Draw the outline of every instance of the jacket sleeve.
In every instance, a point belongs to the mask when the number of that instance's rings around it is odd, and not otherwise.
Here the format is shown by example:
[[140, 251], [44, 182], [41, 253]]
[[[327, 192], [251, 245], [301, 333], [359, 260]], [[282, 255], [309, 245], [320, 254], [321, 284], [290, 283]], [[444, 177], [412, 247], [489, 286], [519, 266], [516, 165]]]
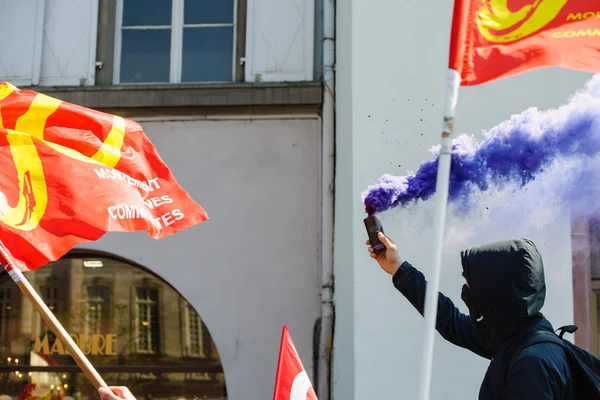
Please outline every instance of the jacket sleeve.
[[[492, 358], [492, 351], [491, 347], [492, 343], [483, 328], [473, 323], [468, 315], [462, 314], [452, 301], [441, 293], [439, 292], [436, 328], [443, 338], [456, 345], [469, 350], [482, 357], [488, 359]], [[394, 286], [399, 290], [416, 309], [422, 316], [424, 313], [425, 293], [427, 284], [424, 275], [407, 262], [404, 262], [392, 278]]]
[[567, 387], [567, 378], [565, 374], [561, 374], [558, 369], [553, 367], [543, 355], [537, 354], [529, 349], [524, 349], [513, 362], [508, 370], [506, 384], [506, 391], [503, 399], [508, 400], [533, 399], [540, 400], [551, 400], [564, 398], [564, 390], [560, 389]]

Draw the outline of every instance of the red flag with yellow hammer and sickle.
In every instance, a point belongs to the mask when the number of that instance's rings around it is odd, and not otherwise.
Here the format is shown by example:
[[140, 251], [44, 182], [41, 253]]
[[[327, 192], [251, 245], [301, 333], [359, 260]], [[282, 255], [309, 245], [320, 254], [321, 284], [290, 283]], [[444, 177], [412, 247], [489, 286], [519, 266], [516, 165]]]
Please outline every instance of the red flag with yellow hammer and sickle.
[[159, 239], [206, 220], [207, 216], [202, 207], [194, 202], [177, 182], [138, 123], [123, 118], [64, 102], [34, 91], [20, 90], [8, 83], [0, 83], [0, 242], [16, 261], [16, 267], [24, 271], [33, 270], [59, 258], [80, 242], [97, 240], [108, 231], [131, 231], [146, 230], [152, 238]]
[[553, 66], [588, 72], [600, 72], [600, 2], [596, 0], [455, 0], [451, 42], [449, 68], [456, 70], [462, 78], [461, 86], [475, 85], [510, 76], [538, 68]]

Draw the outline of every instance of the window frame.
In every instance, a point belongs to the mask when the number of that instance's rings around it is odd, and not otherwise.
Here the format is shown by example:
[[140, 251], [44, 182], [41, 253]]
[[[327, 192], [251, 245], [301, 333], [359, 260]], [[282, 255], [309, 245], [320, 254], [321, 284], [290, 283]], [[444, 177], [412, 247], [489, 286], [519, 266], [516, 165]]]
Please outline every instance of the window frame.
[[[246, 7], [245, 0], [233, 0], [233, 24], [189, 24], [193, 27], [201, 28], [203, 26], [208, 27], [233, 26], [232, 73], [232, 81], [223, 81], [207, 82], [203, 81], [193, 82], [181, 82], [182, 73], [183, 51], [183, 32], [185, 27], [184, 18], [184, 4], [185, 0], [172, 0], [171, 24], [169, 29], [171, 30], [170, 58], [169, 63], [170, 69], [168, 82], [121, 82], [120, 70], [121, 66], [123, 15], [123, 5], [125, 0], [117, 0], [115, 19], [113, 69], [112, 84], [125, 86], [146, 85], [189, 84], [231, 83], [244, 79], [240, 72], [240, 65], [244, 69], [242, 64], [243, 57], [238, 50], [238, 46], [245, 46], [245, 32], [242, 39], [239, 33], [241, 15], [238, 9], [242, 7], [245, 18]], [[132, 29], [141, 30], [155, 30], [161, 26], [149, 26], [146, 28], [140, 26]]]
[[[205, 352], [204, 335], [204, 325], [202, 319], [191, 304], [187, 303], [184, 305], [185, 309], [185, 342], [188, 357], [198, 358], [207, 359]], [[192, 319], [197, 326], [198, 351], [193, 351], [192, 344]]]
[[[95, 331], [91, 329], [91, 322], [89, 313], [91, 304], [101, 304], [102, 307], [99, 314], [96, 312], [96, 316], [100, 315], [100, 319], [94, 322], [98, 323], [102, 320], [102, 316], [106, 313], [110, 314], [110, 311], [112, 307], [112, 298], [113, 294], [112, 292], [113, 282], [109, 282], [104, 280], [96, 279], [86, 283], [84, 287], [83, 305], [85, 311], [83, 325], [83, 331], [86, 335]], [[90, 297], [90, 289], [97, 288], [101, 290], [106, 290], [106, 298], [96, 297]], [[97, 329], [96, 331], [104, 333], [102, 329]]]
[[[68, 307], [66, 299], [61, 290], [61, 282], [57, 280], [57, 278], [52, 275], [49, 275], [46, 280], [40, 283], [38, 289], [41, 297], [44, 302], [52, 312], [55, 315], [63, 312], [68, 311]], [[40, 318], [41, 321], [41, 315]]]
[[10, 326], [9, 321], [12, 317], [13, 309], [13, 292], [12, 288], [8, 287], [0, 287], [0, 293], [2, 293], [2, 296], [0, 296], [0, 348], [3, 348], [8, 342], [8, 338], [11, 336], [9, 330]]
[[146, 290], [151, 297], [152, 292], [156, 291], [157, 299], [155, 303], [157, 313], [160, 318], [163, 312], [162, 302], [163, 294], [159, 287], [150, 282], [146, 278], [132, 286], [134, 303], [132, 320], [133, 324], [134, 344], [136, 353], [141, 354], [154, 355], [158, 355], [162, 353], [164, 336], [162, 329], [162, 324], [159, 323], [157, 328], [158, 332], [158, 339], [156, 345], [156, 350], [153, 349], [152, 334], [152, 328], [151, 321], [149, 321], [150, 327], [147, 333], [148, 337], [148, 349], [142, 349], [140, 346], [140, 338], [141, 330], [139, 325], [140, 309], [140, 305], [147, 305], [152, 307], [153, 301], [147, 298], [143, 299], [138, 299], [138, 290]]

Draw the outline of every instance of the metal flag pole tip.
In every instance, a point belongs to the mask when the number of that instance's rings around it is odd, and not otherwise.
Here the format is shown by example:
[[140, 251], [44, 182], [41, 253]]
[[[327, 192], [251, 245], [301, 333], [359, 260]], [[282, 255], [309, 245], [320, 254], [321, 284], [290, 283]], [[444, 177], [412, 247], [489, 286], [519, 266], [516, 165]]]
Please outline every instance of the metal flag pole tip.
[[441, 269], [443, 242], [449, 185], [451, 157], [451, 137], [454, 127], [454, 118], [461, 78], [459, 73], [453, 69], [448, 69], [446, 83], [445, 109], [436, 183], [436, 200], [433, 229], [432, 270], [426, 289], [424, 319], [425, 317], [425, 329], [418, 400], [428, 400], [430, 396], [431, 377], [432, 373], [434, 344], [437, 315], [438, 298]]
[[108, 387], [105, 382], [65, 329], [46, 305], [28, 281], [22, 271], [15, 266], [14, 260], [0, 240], [0, 256], [3, 260], [3, 266], [6, 271], [25, 296], [39, 313], [44, 321], [60, 341], [97, 390], [102, 387]]

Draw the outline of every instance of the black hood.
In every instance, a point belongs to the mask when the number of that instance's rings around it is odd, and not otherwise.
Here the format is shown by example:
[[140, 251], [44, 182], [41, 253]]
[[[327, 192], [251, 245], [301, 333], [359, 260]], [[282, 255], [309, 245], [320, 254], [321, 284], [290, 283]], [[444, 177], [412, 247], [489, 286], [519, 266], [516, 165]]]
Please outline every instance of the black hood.
[[461, 255], [463, 272], [471, 290], [473, 299], [484, 318], [482, 322], [492, 338], [497, 342], [502, 342], [519, 333], [524, 326], [540, 320], [541, 316], [540, 311], [544, 303], [546, 291], [542, 257], [533, 242], [528, 239], [514, 239], [493, 243], [463, 251]]

